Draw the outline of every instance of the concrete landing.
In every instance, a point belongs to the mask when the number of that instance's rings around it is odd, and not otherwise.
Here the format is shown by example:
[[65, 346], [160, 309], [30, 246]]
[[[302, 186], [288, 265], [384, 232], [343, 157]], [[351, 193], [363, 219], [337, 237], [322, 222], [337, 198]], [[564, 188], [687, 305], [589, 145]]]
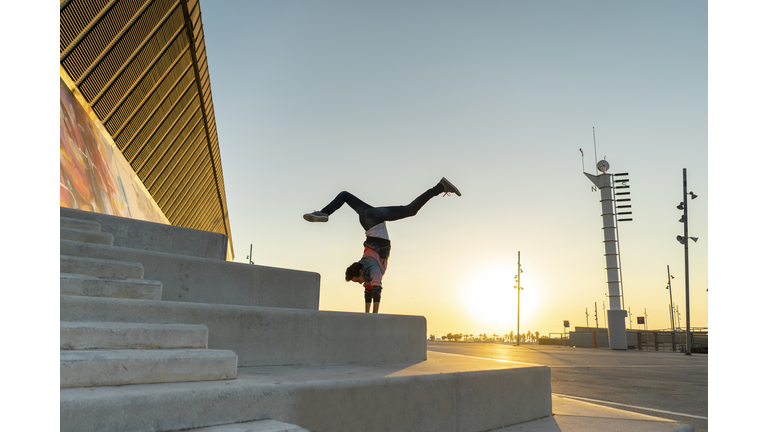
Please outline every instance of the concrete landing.
[[237, 380], [226, 381], [64, 389], [60, 391], [60, 431], [105, 430], [170, 431], [266, 419], [297, 425], [316, 432], [371, 431], [453, 431], [480, 432], [550, 416], [552, 412], [549, 367], [526, 367], [429, 351], [427, 361], [415, 362], [293, 366], [274, 366], [239, 368]]
[[604, 406], [552, 394], [552, 406], [553, 416], [495, 430], [492, 432], [562, 432], [567, 431], [576, 432], [611, 431], [634, 432], [695, 432], [691, 426], [665, 419]]

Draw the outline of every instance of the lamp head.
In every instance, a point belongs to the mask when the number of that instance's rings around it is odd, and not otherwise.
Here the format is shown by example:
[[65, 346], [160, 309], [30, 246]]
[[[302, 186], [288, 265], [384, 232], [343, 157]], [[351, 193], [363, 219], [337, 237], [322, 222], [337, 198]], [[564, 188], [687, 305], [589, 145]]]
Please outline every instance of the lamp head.
[[682, 236], [678, 235], [677, 237], [676, 235], [676, 238], [679, 243], [684, 244], [684, 238]]
[[691, 195], [691, 198], [692, 200], [697, 198], [698, 196], [691, 191], [690, 193], [689, 191], [689, 195]]
[[676, 208], [679, 210], [684, 210], [684, 204], [682, 201]]
[[694, 243], [696, 243], [698, 239], [698, 237], [689, 237], [690, 239], [694, 241]]

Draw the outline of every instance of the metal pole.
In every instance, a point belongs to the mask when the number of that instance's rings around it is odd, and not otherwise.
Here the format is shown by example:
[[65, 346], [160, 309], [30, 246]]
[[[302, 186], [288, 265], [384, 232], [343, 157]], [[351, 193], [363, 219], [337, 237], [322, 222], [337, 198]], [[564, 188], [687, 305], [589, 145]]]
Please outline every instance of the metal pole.
[[632, 319], [631, 308], [628, 308], [629, 321], [630, 325], [630, 331], [632, 328]]
[[518, 300], [517, 304], [518, 308], [517, 315], [517, 346], [521, 345], [520, 344], [520, 334], [519, 330], [520, 312], [520, 293], [521, 289], [520, 276], [521, 271], [520, 258], [520, 251], [518, 251], [518, 265], [517, 284], [516, 288], [518, 292]]
[[647, 313], [647, 309], [645, 307], [644, 309], [644, 326], [646, 331], [647, 329], [648, 320], [647, 317], [648, 317]]
[[670, 272], [669, 265], [667, 265], [668, 273], [668, 285], [667, 287], [669, 291], [670, 297], [670, 309], [671, 327], [674, 332], [675, 325], [674, 322], [674, 313], [672, 297], [671, 280], [671, 276]]
[[607, 322], [606, 313], [605, 304], [603, 300], [604, 319], [604, 322], [608, 323]]
[[687, 172], [685, 168], [683, 168], [683, 186], [684, 227], [684, 236], [685, 258], [685, 282], [686, 304], [686, 355], [691, 355], [691, 343], [692, 343], [690, 331], [690, 316], [689, 293], [689, 271], [688, 248], [688, 222], [687, 199]]
[[598, 315], [597, 303], [595, 301], [595, 314], [596, 328], [599, 328]]

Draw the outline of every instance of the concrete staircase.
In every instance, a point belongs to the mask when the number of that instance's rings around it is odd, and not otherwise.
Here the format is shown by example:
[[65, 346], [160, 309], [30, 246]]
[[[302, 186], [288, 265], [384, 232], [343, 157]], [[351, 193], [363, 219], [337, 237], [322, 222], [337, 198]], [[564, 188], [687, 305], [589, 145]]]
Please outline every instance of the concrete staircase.
[[61, 291], [60, 295], [61, 355], [60, 430], [170, 431], [198, 428], [205, 432], [287, 431], [487, 431], [552, 415], [549, 368], [543, 367], [512, 367], [508, 364], [426, 351], [426, 321], [423, 317], [318, 311], [320, 275], [310, 272], [225, 262], [226, 237], [218, 234], [61, 208]]

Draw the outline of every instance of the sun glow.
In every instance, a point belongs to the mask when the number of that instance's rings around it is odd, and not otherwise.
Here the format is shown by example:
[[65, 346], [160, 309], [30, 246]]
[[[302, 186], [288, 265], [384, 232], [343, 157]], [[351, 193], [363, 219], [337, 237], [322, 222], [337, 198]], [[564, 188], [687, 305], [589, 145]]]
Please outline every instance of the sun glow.
[[[515, 278], [517, 271], [516, 265], [503, 264], [485, 267], [473, 274], [464, 285], [463, 302], [465, 309], [470, 315], [479, 331], [496, 332], [500, 334], [515, 330], [517, 325], [517, 312], [518, 292], [514, 287], [516, 283]], [[534, 330], [526, 327], [525, 322], [530, 320], [537, 314], [540, 307], [541, 293], [537, 288], [534, 278], [521, 275], [523, 290], [520, 294], [520, 319], [521, 331]]]

